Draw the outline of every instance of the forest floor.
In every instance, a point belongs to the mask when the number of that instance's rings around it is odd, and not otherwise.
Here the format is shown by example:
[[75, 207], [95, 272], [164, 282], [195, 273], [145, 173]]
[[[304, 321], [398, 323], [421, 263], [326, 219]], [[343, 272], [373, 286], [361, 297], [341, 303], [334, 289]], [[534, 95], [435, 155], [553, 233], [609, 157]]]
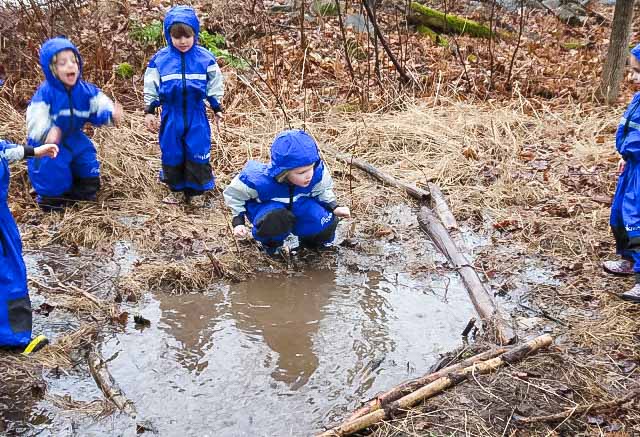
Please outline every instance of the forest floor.
[[[454, 12], [509, 32], [511, 36], [490, 41], [463, 36], [452, 37], [445, 48], [418, 34], [405, 21], [405, 3], [382, 2], [377, 14], [383, 32], [414, 83], [402, 86], [388, 57], [367, 36], [350, 26], [342, 36], [337, 17], [309, 12], [303, 26], [308, 49], [301, 49], [299, 13], [274, 10], [270, 1], [231, 5], [226, 2], [196, 1], [204, 30], [226, 36], [224, 59], [226, 119], [219, 134], [214, 132], [212, 163], [220, 189], [225, 186], [249, 158], [267, 160], [269, 143], [278, 131], [290, 127], [303, 127], [313, 134], [333, 172], [340, 201], [353, 209], [347, 237], [362, 246], [380, 238], [424, 238], [419, 229], [398, 232], [381, 211], [408, 200], [396, 189], [386, 187], [325, 152], [323, 144], [365, 160], [397, 178], [421, 187], [432, 181], [441, 187], [458, 221], [491, 239], [476, 255], [476, 265], [496, 293], [509, 302], [515, 276], [533, 258], [549, 266], [554, 281], [534, 284], [524, 299], [512, 300], [512, 319], [523, 339], [546, 331], [554, 337], [555, 345], [517, 364], [470, 380], [374, 429], [375, 436], [418, 435], [635, 435], [640, 432], [639, 400], [613, 408], [570, 414], [565, 421], [540, 420], [524, 424], [521, 418], [546, 415], [619, 399], [640, 386], [640, 307], [620, 300], [616, 295], [632, 286], [632, 280], [605, 276], [600, 262], [614, 257], [615, 245], [608, 228], [608, 212], [617, 177], [617, 158], [613, 141], [620, 116], [633, 91], [624, 85], [618, 106], [605, 107], [591, 101], [606, 51], [613, 7], [589, 3], [590, 14], [581, 26], [568, 26], [546, 11], [525, 8], [525, 26], [518, 44], [519, 10], [498, 9], [491, 21], [491, 3], [455, 2], [446, 6]], [[127, 321], [119, 302], [139, 299], [144, 290], [159, 289], [173, 294], [203, 288], [213, 281], [241, 281], [261, 271], [287, 272], [286, 263], [263, 256], [253, 243], [235, 242], [219, 190], [207, 199], [207, 209], [162, 204], [166, 191], [156, 180], [160, 161], [156, 138], [144, 129], [141, 109], [144, 62], [160, 46], [152, 22], [160, 19], [167, 4], [153, 1], [80, 1], [61, 9], [27, 6], [0, 10], [1, 29], [16, 29], [0, 53], [6, 81], [0, 93], [0, 138], [24, 142], [24, 109], [38, 82], [37, 47], [49, 35], [65, 33], [76, 42], [85, 58], [85, 76], [124, 104], [128, 114], [122, 127], [91, 130], [103, 166], [103, 186], [98, 203], [81, 205], [59, 214], [40, 213], [30, 195], [25, 165], [13, 165], [9, 203], [22, 232], [26, 254], [52, 254], [43, 275], [30, 278], [30, 290], [37, 296], [36, 325], [46, 326], [50, 312], [64, 312], [74, 323], [33, 359], [1, 354], [0, 432], [17, 432], [31, 407], [47, 390], [42, 374], [70, 370], [85, 360], [84, 351], [103, 330], [116, 330]], [[133, 243], [145, 259], [125, 274], [106, 269], [120, 240]], [[109, 414], [113, 407], [107, 402], [78, 406], [89, 414]], [[363, 18], [361, 8], [348, 1], [341, 14]], [[124, 61], [133, 67], [131, 78], [115, 72]], [[478, 337], [472, 350], [489, 348], [489, 340]], [[353, 78], [345, 65], [344, 46], [353, 61]], [[72, 269], [63, 261], [70, 256], [80, 257]], [[330, 253], [313, 262], [331, 263]]]

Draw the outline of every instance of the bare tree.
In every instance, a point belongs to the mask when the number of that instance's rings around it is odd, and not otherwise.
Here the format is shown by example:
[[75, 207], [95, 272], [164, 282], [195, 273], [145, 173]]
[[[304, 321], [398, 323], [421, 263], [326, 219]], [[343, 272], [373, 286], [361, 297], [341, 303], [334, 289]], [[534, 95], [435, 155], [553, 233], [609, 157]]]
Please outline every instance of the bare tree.
[[632, 25], [634, 0], [617, 0], [615, 8], [610, 40], [608, 50], [606, 62], [604, 67], [600, 85], [597, 91], [597, 97], [609, 104], [616, 100], [619, 92], [620, 83], [623, 77], [627, 57]]

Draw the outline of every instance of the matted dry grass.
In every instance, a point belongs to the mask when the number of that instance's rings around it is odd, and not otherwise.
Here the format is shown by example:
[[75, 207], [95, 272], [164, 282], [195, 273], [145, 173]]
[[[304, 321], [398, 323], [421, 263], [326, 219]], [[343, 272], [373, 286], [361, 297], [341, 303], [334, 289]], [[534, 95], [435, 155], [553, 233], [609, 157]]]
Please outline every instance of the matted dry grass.
[[[638, 371], [626, 375], [617, 362], [638, 360], [640, 321], [638, 310], [607, 292], [626, 287], [627, 283], [604, 278], [598, 269], [601, 258], [612, 254], [612, 240], [608, 235], [606, 197], [612, 193], [616, 178], [612, 137], [618, 121], [617, 111], [576, 106], [560, 111], [526, 100], [500, 106], [443, 101], [408, 104], [401, 111], [375, 114], [315, 114], [307, 117], [306, 128], [319, 142], [366, 160], [398, 178], [420, 186], [431, 180], [442, 187], [457, 218], [473, 228], [492, 229], [495, 246], [524, 245], [527, 256], [542, 257], [558, 269], [560, 286], [536, 286], [530, 299], [539, 307], [560, 316], [569, 326], [556, 328], [561, 337], [558, 348], [526, 360], [518, 366], [472, 380], [397, 421], [391, 421], [376, 431], [376, 435], [419, 435], [459, 433], [494, 435], [517, 433], [511, 416], [554, 412], [583, 403], [609, 400], [639, 383]], [[128, 114], [124, 127], [97, 129], [94, 136], [103, 167], [103, 187], [98, 204], [80, 205], [57, 215], [39, 213], [29, 193], [23, 164], [14, 165], [10, 204], [24, 231], [25, 246], [35, 250], [52, 244], [106, 251], [118, 240], [132, 241], [140, 258], [129, 274], [118, 279], [119, 289], [139, 295], [152, 288], [173, 293], [205, 288], [222, 277], [233, 280], [264, 268], [284, 270], [284, 266], [261, 255], [254, 245], [237, 245], [231, 236], [230, 218], [218, 191], [208, 201], [211, 207], [203, 209], [162, 204], [166, 189], [158, 183], [159, 153], [154, 136], [143, 129], [141, 114]], [[219, 140], [214, 132], [213, 165], [220, 187], [226, 185], [248, 159], [267, 160], [270, 141], [285, 125], [278, 113], [257, 110], [229, 115]], [[353, 208], [356, 238], [375, 239], [376, 219], [385, 208], [406, 200], [397, 190], [380, 185], [363, 173], [324, 154], [332, 169], [340, 202]], [[12, 137], [24, 124], [22, 116], [0, 100], [0, 136]], [[483, 270], [507, 277], [518, 265], [509, 265], [488, 247], [479, 256]], [[558, 429], [570, 433], [588, 433], [599, 426], [586, 417], [572, 417]], [[631, 408], [609, 418], [625, 430], [637, 429], [640, 418]], [[533, 433], [555, 432], [556, 424], [526, 428]], [[65, 361], [53, 348], [47, 359]], [[64, 348], [79, 348], [81, 344], [73, 341]], [[293, 127], [304, 126], [298, 118]]]

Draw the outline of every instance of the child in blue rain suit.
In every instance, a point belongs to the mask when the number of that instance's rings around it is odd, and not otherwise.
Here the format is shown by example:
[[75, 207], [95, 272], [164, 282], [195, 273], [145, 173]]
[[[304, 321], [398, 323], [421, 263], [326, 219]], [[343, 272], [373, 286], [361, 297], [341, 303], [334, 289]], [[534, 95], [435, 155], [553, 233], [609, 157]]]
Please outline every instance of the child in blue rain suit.
[[118, 123], [122, 115], [121, 107], [114, 103], [94, 85], [82, 80], [82, 59], [77, 48], [66, 38], [58, 37], [47, 40], [42, 46], [40, 52], [40, 63], [46, 79], [40, 86], [32, 98], [26, 113], [28, 142], [31, 147], [46, 143], [54, 143], [60, 146], [59, 156], [54, 160], [47, 157], [30, 159], [28, 163], [29, 178], [37, 194], [37, 202], [45, 210], [62, 207], [69, 201], [94, 201], [100, 186], [100, 169], [95, 146], [82, 130], [86, 122], [97, 126]]
[[321, 247], [333, 241], [337, 224], [336, 217], [350, 217], [349, 208], [337, 206], [331, 175], [320, 158], [316, 143], [308, 134], [300, 130], [287, 130], [277, 136], [271, 146], [271, 163], [267, 164], [250, 160], [224, 191], [225, 202], [232, 209], [234, 236], [241, 238], [247, 236], [248, 230], [245, 225], [245, 217], [253, 224], [252, 233], [255, 239], [260, 242], [269, 254], [276, 253], [290, 233], [298, 236], [302, 246], [313, 247]]
[[[194, 10], [186, 6], [175, 6], [168, 11], [164, 20], [164, 33], [169, 45], [156, 53], [149, 62], [144, 79], [145, 123], [150, 132], [158, 129], [156, 111], [161, 105], [162, 111], [159, 132], [162, 166], [160, 180], [166, 184], [172, 192], [183, 192], [187, 203], [196, 196], [214, 188], [214, 179], [210, 163], [211, 131], [206, 112], [205, 99], [214, 111], [217, 124], [222, 117], [222, 101], [224, 90], [222, 74], [213, 54], [198, 44], [199, 22]], [[174, 204], [173, 195], [164, 200]]]
[[[620, 275], [635, 275], [635, 287], [621, 295], [624, 300], [640, 303], [640, 91], [634, 95], [632, 101], [622, 118], [616, 134], [616, 147], [624, 162], [624, 168], [619, 178], [611, 209], [610, 224], [616, 240], [616, 246], [617, 252], [623, 259], [616, 261], [607, 261], [602, 264], [607, 272]], [[632, 71], [631, 78], [636, 85], [640, 85], [640, 44], [631, 50], [630, 63]]]
[[0, 348], [26, 348], [25, 353], [33, 352], [47, 343], [46, 338], [41, 336], [31, 339], [32, 321], [31, 306], [28, 292], [26, 270], [22, 255], [22, 245], [18, 229], [7, 204], [9, 181], [9, 162], [33, 156], [55, 158], [58, 153], [58, 147], [54, 144], [49, 144], [34, 148], [29, 146], [25, 147], [13, 144], [0, 140], [0, 289]]

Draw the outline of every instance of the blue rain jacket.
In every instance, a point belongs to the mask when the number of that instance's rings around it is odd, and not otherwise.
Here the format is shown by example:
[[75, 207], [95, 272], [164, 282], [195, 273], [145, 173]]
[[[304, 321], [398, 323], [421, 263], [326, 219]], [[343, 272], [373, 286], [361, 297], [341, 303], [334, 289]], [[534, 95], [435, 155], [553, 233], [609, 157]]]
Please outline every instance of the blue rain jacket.
[[19, 146], [0, 140], [0, 294], [0, 346], [19, 347], [26, 346], [31, 338], [32, 322], [31, 307], [28, 294], [26, 270], [22, 255], [22, 245], [18, 229], [7, 204], [7, 199], [9, 183], [9, 172], [8, 161], [5, 157], [6, 152]]
[[[42, 145], [50, 129], [55, 126], [61, 129], [62, 135], [59, 155], [55, 160], [47, 157], [30, 159], [28, 163], [29, 178], [38, 196], [60, 197], [74, 191], [95, 193], [99, 187], [100, 168], [95, 147], [82, 130], [86, 122], [97, 126], [111, 123], [114, 107], [113, 102], [94, 85], [82, 80], [82, 59], [77, 48], [66, 38], [58, 37], [47, 40], [42, 46], [40, 52], [40, 63], [46, 78], [32, 98], [27, 110], [27, 125], [28, 143], [33, 146]], [[79, 69], [79, 77], [75, 85], [68, 90], [51, 69], [51, 64], [55, 55], [64, 50], [72, 50], [77, 57]]]
[[640, 273], [640, 93], [636, 93], [631, 103], [623, 115], [616, 133], [616, 148], [625, 161], [625, 168], [619, 178], [611, 209], [610, 224], [617, 241], [617, 253], [622, 256], [634, 260], [634, 270]]
[[[240, 174], [240, 180], [250, 187], [258, 192], [258, 197], [261, 202], [275, 200], [285, 204], [294, 204], [304, 197], [309, 197], [314, 187], [322, 178], [324, 170], [324, 165], [320, 158], [315, 141], [307, 134], [302, 131], [284, 131], [277, 136], [271, 147], [271, 161], [269, 165], [255, 161], [248, 161], [245, 167]], [[285, 183], [277, 182], [276, 177], [283, 172], [295, 168], [305, 166], [315, 164], [314, 174], [310, 183], [307, 187], [300, 187]]]
[[[214, 55], [206, 49], [198, 45], [198, 39], [200, 26], [194, 10], [186, 6], [177, 6], [167, 12], [164, 22], [164, 31], [168, 46], [156, 53], [149, 62], [144, 78], [145, 109], [146, 113], [154, 113], [157, 106], [163, 106], [159, 139], [162, 155], [162, 171], [160, 177], [174, 191], [190, 190], [200, 192], [214, 188], [214, 179], [210, 164], [211, 132], [206, 113], [205, 99], [215, 111], [220, 111], [223, 94], [222, 75]], [[194, 46], [184, 54], [172, 45], [170, 33], [171, 26], [178, 23], [186, 24], [195, 31]]]
[[[243, 216], [246, 215], [253, 225], [253, 235], [259, 241], [283, 241], [290, 231], [267, 238], [261, 238], [257, 231], [262, 218], [277, 210], [286, 209], [291, 212], [295, 220], [290, 232], [297, 236], [304, 237], [316, 235], [331, 227], [335, 230], [335, 219], [332, 212], [337, 205], [331, 177], [319, 155], [316, 143], [308, 134], [299, 130], [289, 130], [279, 134], [271, 145], [271, 163], [267, 164], [255, 161], [249, 161], [240, 173], [225, 190], [224, 195], [227, 205], [232, 209], [234, 216], [234, 225], [244, 222]], [[275, 178], [285, 171], [312, 164], [315, 166], [311, 182], [305, 187], [295, 186], [286, 182], [281, 183]], [[333, 233], [327, 237], [326, 242], [333, 240]]]

